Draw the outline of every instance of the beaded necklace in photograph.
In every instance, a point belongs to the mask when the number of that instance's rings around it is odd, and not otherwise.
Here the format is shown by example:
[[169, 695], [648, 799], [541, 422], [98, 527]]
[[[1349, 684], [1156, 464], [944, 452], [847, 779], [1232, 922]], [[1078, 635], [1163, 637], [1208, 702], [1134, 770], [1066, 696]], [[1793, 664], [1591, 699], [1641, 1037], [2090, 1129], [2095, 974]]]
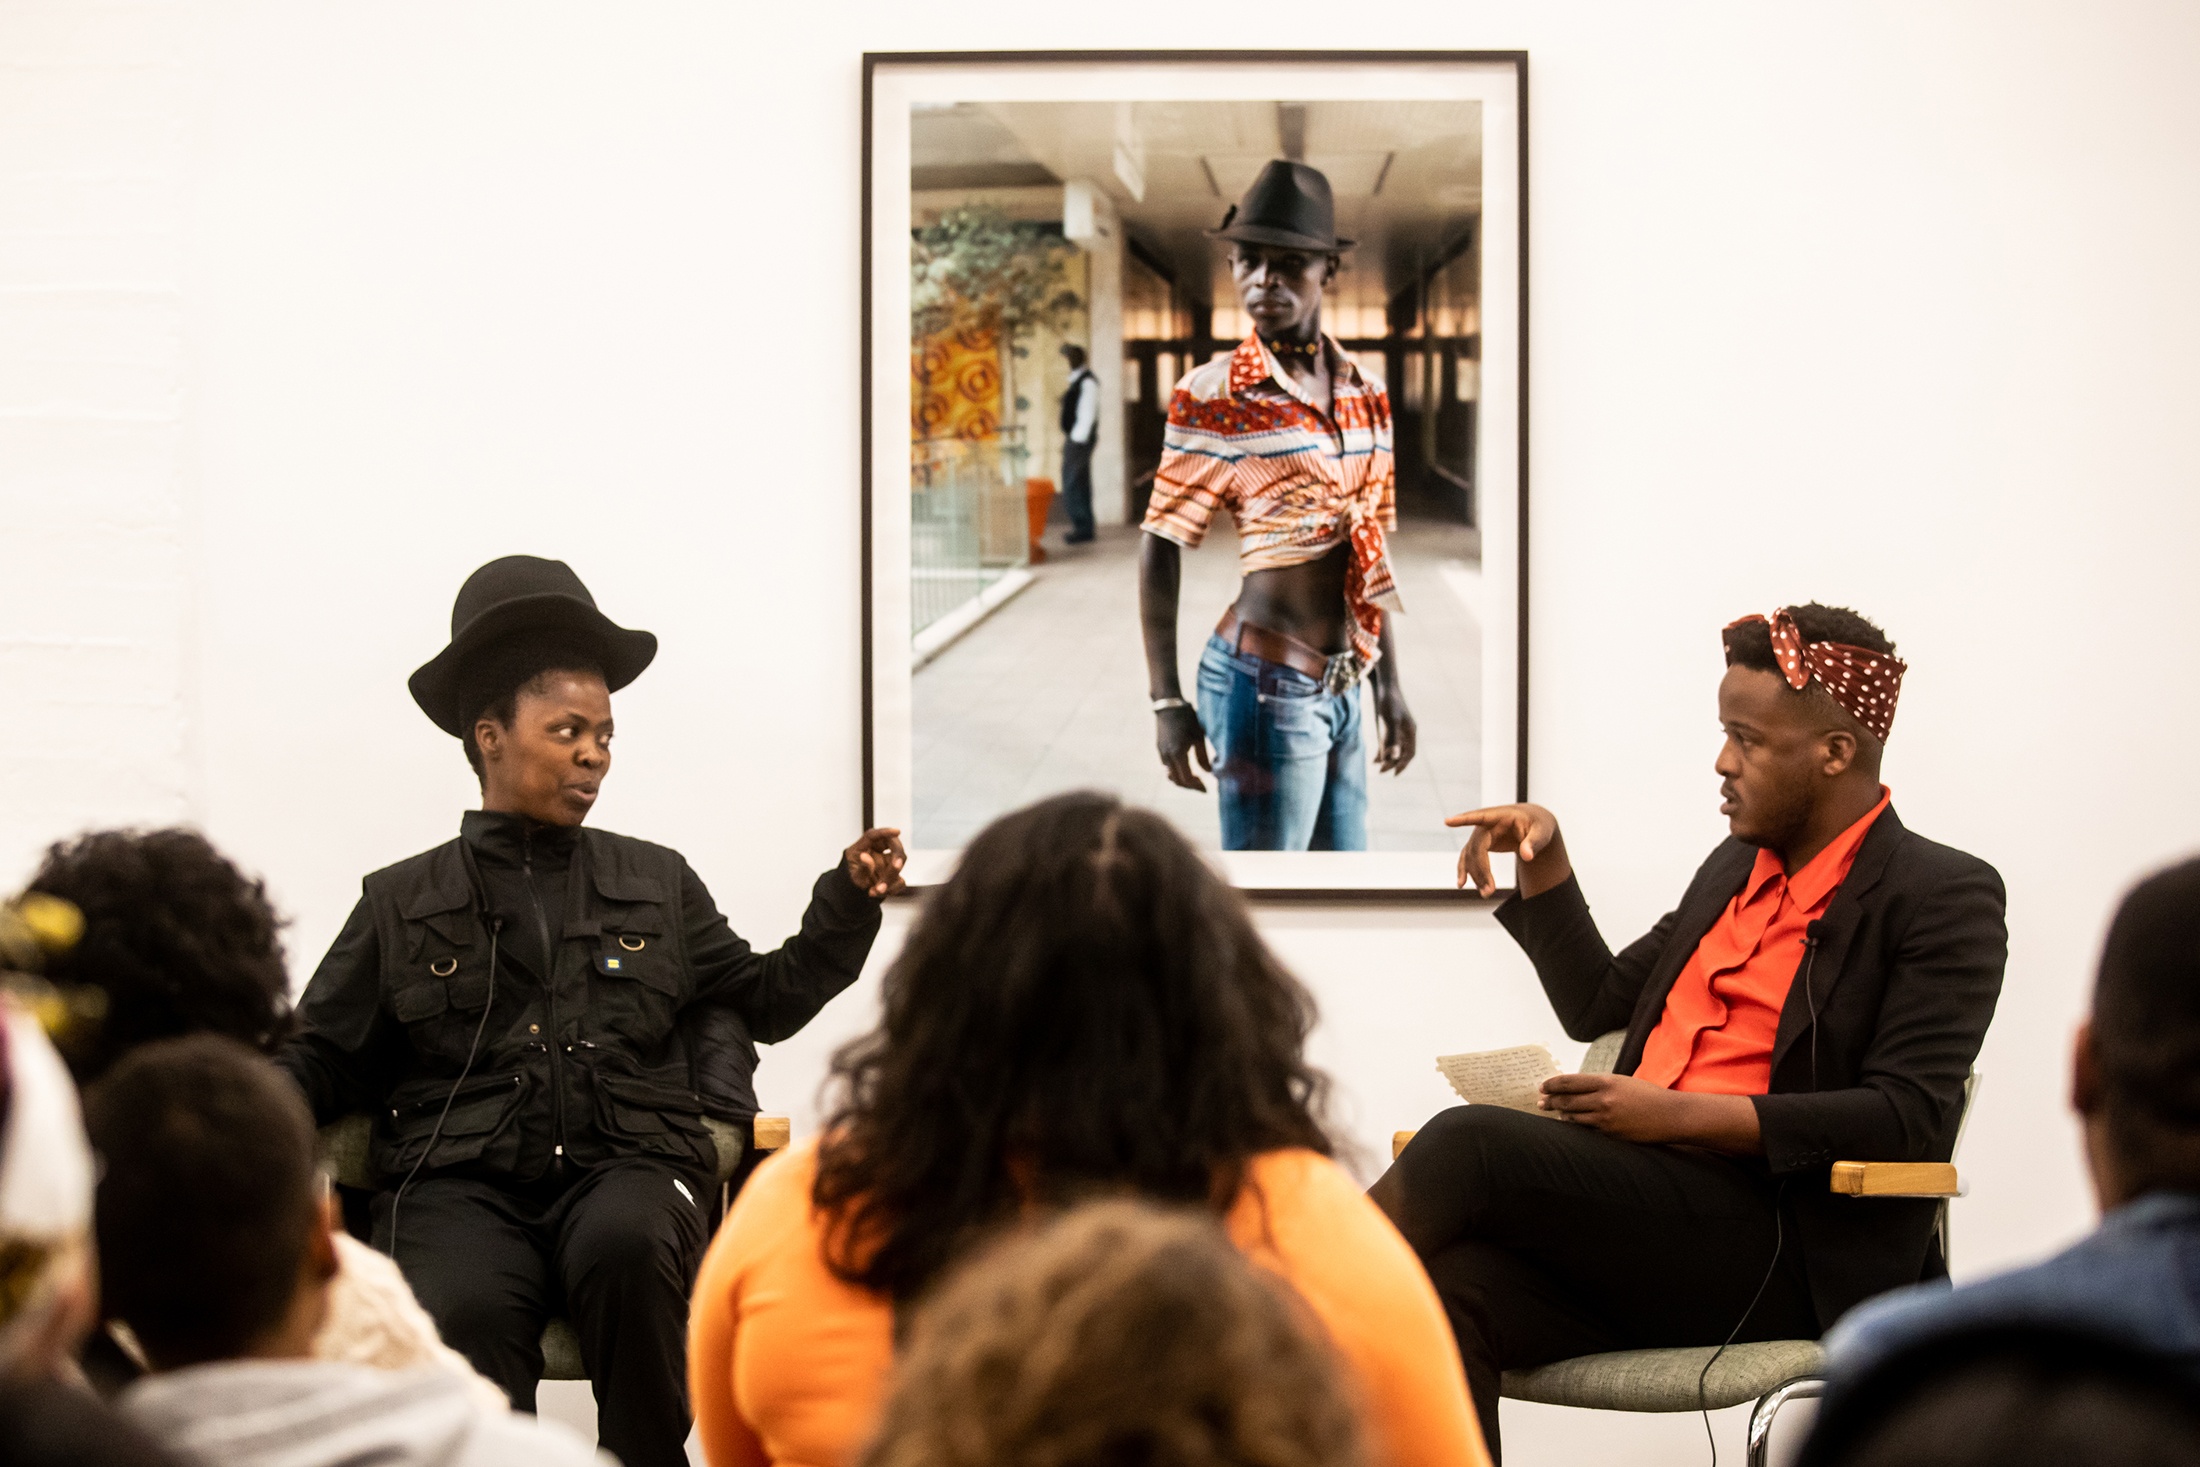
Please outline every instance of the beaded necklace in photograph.
[[1311, 341], [1303, 344], [1279, 341], [1262, 338], [1263, 345], [1280, 360], [1296, 357], [1303, 359], [1310, 364], [1319, 360], [1322, 352], [1322, 338], [1318, 335]]

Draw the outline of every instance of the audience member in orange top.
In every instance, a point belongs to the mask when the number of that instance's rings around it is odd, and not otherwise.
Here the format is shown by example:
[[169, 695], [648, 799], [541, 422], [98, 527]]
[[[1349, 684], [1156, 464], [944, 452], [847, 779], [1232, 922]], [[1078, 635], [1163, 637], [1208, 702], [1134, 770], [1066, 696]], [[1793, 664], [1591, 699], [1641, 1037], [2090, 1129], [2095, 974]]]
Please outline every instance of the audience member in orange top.
[[1482, 1423], [1495, 1449], [1500, 1372], [1605, 1350], [1816, 1336], [1861, 1298], [1944, 1273], [1930, 1200], [1877, 1199], [1868, 1207], [1828, 1192], [1831, 1162], [1947, 1160], [1954, 1144], [1967, 1073], [1995, 1010], [2007, 949], [2002, 882], [1986, 862], [1908, 832], [1894, 812], [1880, 770], [1904, 668], [1882, 630], [1852, 611], [1810, 604], [1731, 623], [1717, 705], [1725, 737], [1714, 765], [1731, 834], [1703, 863], [1677, 908], [1617, 955], [1592, 920], [1554, 815], [1534, 804], [1473, 811], [1450, 822], [1475, 828], [1460, 861], [1460, 879], [1491, 895], [1490, 851], [1516, 852], [1519, 889], [1495, 913], [1529, 955], [1567, 1033], [1578, 1040], [1626, 1030], [1614, 1074], [1557, 1076], [1544, 1085], [1543, 1106], [1568, 1125], [1497, 1107], [1459, 1106], [1430, 1120], [1372, 1192], [1426, 1261], [1457, 1336]]
[[1093, 793], [1058, 797], [996, 821], [968, 847], [954, 877], [931, 896], [884, 982], [881, 1025], [834, 1057], [834, 1102], [820, 1141], [796, 1146], [754, 1174], [704, 1260], [693, 1306], [689, 1358], [692, 1402], [711, 1467], [852, 1467], [879, 1420], [893, 1358], [896, 1317], [987, 1236], [1094, 1198], [1133, 1196], [1210, 1211], [1247, 1258], [1293, 1285], [1334, 1346], [1363, 1419], [1371, 1467], [1471, 1467], [1488, 1462], [1436, 1294], [1402, 1238], [1334, 1160], [1321, 1117], [1326, 1082], [1302, 1054], [1315, 1015], [1309, 994], [1268, 953], [1238, 899], [1162, 818]]
[[1362, 1467], [1362, 1432], [1335, 1358], [1292, 1291], [1246, 1261], [1209, 1214], [1110, 1200], [1077, 1208], [1043, 1229], [1013, 1236], [967, 1261], [916, 1310], [882, 1425], [860, 1467]]

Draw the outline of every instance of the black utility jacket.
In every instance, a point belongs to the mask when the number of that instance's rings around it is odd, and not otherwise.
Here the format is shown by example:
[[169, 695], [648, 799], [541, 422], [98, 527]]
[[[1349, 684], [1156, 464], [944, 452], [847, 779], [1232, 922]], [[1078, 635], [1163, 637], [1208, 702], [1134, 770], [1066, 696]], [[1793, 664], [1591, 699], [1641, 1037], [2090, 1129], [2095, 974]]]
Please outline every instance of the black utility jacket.
[[[1768, 1094], [1754, 1097], [1769, 1175], [1793, 1180], [1784, 1187], [1822, 1326], [1865, 1298], [1940, 1271], [1932, 1236], [1937, 1204], [1930, 1200], [1850, 1197], [1829, 1193], [1833, 1161], [1946, 1161], [1955, 1146], [1966, 1080], [1996, 1008], [2007, 952], [2004, 885], [1990, 864], [1907, 831], [1890, 807], [1875, 821], [1820, 923], [1810, 985], [1792, 983], [1777, 1025]], [[1677, 908], [1615, 956], [1599, 934], [1576, 880], [1529, 899], [1509, 898], [1495, 914], [1532, 960], [1562, 1026], [1576, 1040], [1626, 1028], [1616, 1072], [1633, 1074], [1680, 971], [1725, 907], [1746, 883], [1758, 852], [1730, 837], [1703, 862]]]
[[[375, 1115], [373, 1162], [387, 1180], [406, 1176], [438, 1135], [423, 1172], [453, 1170], [501, 1183], [552, 1180], [618, 1157], [654, 1155], [709, 1174], [715, 1155], [702, 1115], [741, 1121], [754, 1115], [755, 1044], [791, 1036], [858, 975], [880, 924], [879, 907], [837, 867], [818, 878], [800, 933], [775, 952], [759, 954], [731, 930], [699, 879], [677, 851], [590, 828], [568, 831], [478, 811], [467, 814], [460, 838], [368, 876], [358, 905], [307, 987], [300, 1004], [300, 1031], [277, 1056], [308, 1097], [320, 1124], [363, 1109]], [[478, 1032], [478, 1054], [453, 1094]], [[550, 973], [540, 972], [547, 937]]]

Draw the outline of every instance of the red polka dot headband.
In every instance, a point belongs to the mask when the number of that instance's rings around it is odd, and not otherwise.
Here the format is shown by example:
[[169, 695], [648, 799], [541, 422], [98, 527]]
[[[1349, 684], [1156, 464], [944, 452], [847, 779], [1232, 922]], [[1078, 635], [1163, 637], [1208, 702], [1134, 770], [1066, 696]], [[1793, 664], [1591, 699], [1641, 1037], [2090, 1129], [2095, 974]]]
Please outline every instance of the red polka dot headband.
[[1831, 697], [1882, 743], [1888, 738], [1907, 664], [1898, 658], [1862, 647], [1827, 641], [1806, 643], [1790, 612], [1783, 607], [1770, 618], [1759, 615], [1745, 616], [1729, 624], [1728, 630], [1756, 623], [1768, 624], [1773, 654], [1789, 687], [1802, 692], [1815, 676]]

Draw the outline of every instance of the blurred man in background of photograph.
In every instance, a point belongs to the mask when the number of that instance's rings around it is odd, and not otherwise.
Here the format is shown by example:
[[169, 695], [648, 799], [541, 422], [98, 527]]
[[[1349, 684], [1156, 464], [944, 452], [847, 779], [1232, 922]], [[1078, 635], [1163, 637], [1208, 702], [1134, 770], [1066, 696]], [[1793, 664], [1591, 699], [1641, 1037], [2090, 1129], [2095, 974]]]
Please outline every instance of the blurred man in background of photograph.
[[1061, 405], [1059, 423], [1063, 435], [1062, 480], [1064, 503], [1071, 524], [1064, 543], [1071, 544], [1090, 543], [1095, 537], [1092, 474], [1092, 462], [1097, 440], [1101, 390], [1097, 377], [1088, 365], [1084, 348], [1066, 343], [1060, 350], [1072, 370]]

